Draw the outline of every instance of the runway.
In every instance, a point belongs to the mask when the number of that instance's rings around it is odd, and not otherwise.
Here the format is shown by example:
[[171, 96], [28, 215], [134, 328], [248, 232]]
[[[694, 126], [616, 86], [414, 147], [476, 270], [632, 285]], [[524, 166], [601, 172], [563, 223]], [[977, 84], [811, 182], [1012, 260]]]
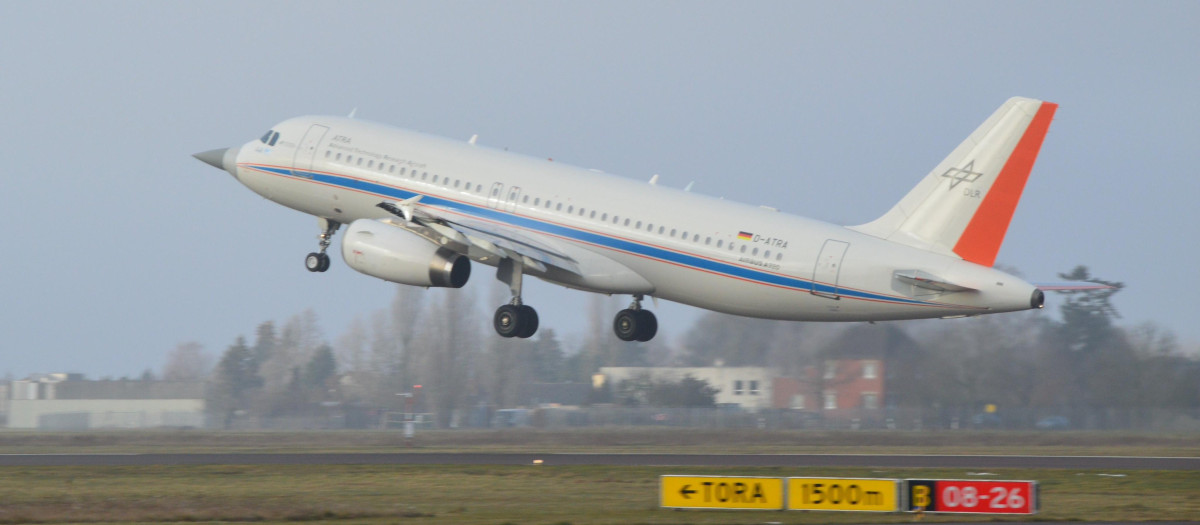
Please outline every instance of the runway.
[[719, 455], [694, 454], [472, 453], [413, 453], [209, 453], [89, 454], [0, 454], [0, 466], [138, 466], [161, 465], [451, 465], [530, 465], [540, 461], [540, 465], [667, 466], [757, 467], [872, 467], [876, 468], [1071, 469], [1102, 470], [1164, 470], [1187, 471], [1200, 470], [1200, 457], [1046, 456], [974, 455], [764, 454], [741, 454]]

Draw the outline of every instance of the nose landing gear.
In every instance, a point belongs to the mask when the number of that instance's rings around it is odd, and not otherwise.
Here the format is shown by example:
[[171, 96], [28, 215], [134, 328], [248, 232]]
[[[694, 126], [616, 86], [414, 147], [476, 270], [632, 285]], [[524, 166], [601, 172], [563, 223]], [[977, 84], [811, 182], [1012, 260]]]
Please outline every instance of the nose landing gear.
[[651, 340], [656, 334], [658, 325], [656, 317], [651, 311], [641, 309], [642, 296], [637, 295], [629, 308], [622, 310], [616, 314], [613, 324], [614, 331], [618, 338], [624, 341], [634, 341], [645, 342]]

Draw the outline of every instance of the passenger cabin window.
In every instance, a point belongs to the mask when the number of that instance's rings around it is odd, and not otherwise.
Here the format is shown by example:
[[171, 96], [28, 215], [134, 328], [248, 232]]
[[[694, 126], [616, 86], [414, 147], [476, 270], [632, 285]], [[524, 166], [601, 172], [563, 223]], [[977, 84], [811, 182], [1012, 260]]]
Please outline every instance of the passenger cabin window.
[[332, 153], [330, 150], [326, 150], [325, 153], [325, 158], [330, 158]]
[[335, 160], [340, 161], [342, 160], [342, 153], [337, 153], [335, 157]]

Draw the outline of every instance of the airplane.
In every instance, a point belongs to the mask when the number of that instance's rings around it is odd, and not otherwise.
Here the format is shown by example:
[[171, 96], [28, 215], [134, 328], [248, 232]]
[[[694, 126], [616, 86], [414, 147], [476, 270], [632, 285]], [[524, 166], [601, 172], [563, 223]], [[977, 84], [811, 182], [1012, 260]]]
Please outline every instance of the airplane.
[[[304, 259], [307, 270], [322, 273], [331, 266], [327, 250], [340, 227], [348, 224], [340, 245], [343, 262], [358, 272], [390, 282], [423, 287], [463, 287], [475, 263], [496, 268], [496, 277], [510, 288], [512, 300], [497, 309], [492, 322], [499, 336], [528, 338], [538, 330], [538, 312], [522, 301], [524, 275], [585, 292], [633, 296], [631, 305], [615, 314], [613, 330], [622, 341], [648, 341], [656, 335], [658, 322], [642, 302], [647, 296], [740, 316], [795, 321], [872, 321], [961, 317], [1044, 308], [1044, 290], [992, 266], [1058, 105], [1053, 103], [1016, 97], [1005, 102], [890, 210], [865, 225], [842, 226], [784, 213], [773, 208], [743, 204], [657, 184], [657, 174], [649, 183], [478, 145], [476, 135], [466, 141], [447, 139], [347, 117], [303, 116], [278, 123], [258, 139], [239, 146], [196, 153], [193, 157], [233, 175], [240, 183], [271, 201], [318, 218], [318, 249]], [[1060, 284], [1045, 289], [1082, 289]]]

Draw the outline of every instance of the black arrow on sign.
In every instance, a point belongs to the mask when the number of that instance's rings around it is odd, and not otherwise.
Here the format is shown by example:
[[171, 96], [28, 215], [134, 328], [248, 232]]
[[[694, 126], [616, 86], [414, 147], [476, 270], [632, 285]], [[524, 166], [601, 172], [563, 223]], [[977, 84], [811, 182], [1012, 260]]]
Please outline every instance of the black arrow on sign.
[[689, 485], [685, 485], [681, 488], [680, 492], [681, 496], [685, 499], [690, 499], [689, 495], [698, 492], [695, 490], [689, 490], [690, 484]]

